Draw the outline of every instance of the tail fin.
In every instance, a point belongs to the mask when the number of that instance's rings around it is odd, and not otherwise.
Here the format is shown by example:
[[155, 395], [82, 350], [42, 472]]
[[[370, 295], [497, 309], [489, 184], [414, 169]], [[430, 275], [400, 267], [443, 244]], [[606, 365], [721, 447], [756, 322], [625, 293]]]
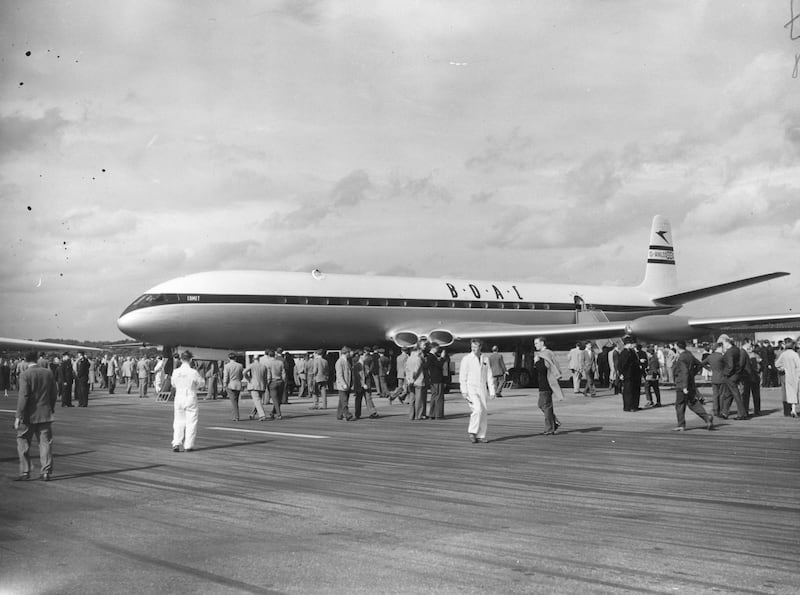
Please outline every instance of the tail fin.
[[648, 256], [644, 279], [639, 288], [652, 297], [669, 295], [677, 291], [677, 275], [671, 226], [668, 220], [659, 214], [653, 218], [649, 243]]

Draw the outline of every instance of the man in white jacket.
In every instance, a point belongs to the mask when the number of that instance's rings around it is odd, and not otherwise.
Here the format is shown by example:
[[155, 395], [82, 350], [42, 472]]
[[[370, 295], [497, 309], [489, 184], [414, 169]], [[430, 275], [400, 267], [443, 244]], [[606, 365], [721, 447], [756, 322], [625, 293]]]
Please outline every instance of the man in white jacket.
[[180, 354], [181, 366], [173, 372], [171, 379], [175, 391], [174, 404], [174, 415], [172, 448], [174, 452], [179, 452], [182, 444], [185, 451], [193, 451], [197, 431], [198, 419], [198, 408], [197, 391], [204, 386], [205, 382], [202, 376], [191, 366], [192, 354], [187, 350]]
[[460, 386], [460, 391], [464, 399], [468, 401], [471, 411], [468, 433], [471, 443], [486, 442], [486, 437], [488, 422], [487, 397], [494, 398], [495, 394], [494, 382], [490, 369], [488, 358], [481, 353], [482, 347], [481, 341], [474, 338], [471, 342], [471, 353], [467, 355], [461, 360], [459, 372]]

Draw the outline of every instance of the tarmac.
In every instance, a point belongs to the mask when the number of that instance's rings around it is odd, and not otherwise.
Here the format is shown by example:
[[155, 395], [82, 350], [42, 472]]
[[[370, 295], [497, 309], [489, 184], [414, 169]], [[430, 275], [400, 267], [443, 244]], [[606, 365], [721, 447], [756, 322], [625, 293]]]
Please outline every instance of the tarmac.
[[[763, 390], [763, 415], [746, 421], [720, 420], [711, 432], [688, 410], [686, 432], [675, 432], [674, 391], [663, 389], [663, 407], [624, 414], [620, 398], [605, 388], [594, 399], [571, 394], [554, 405], [563, 427], [556, 436], [546, 436], [535, 389], [508, 390], [489, 404], [489, 443], [472, 445], [467, 439], [468, 407], [458, 394], [448, 394], [445, 420], [409, 421], [406, 407], [378, 399], [379, 419], [336, 421], [334, 396], [327, 411], [309, 411], [309, 401], [293, 398], [281, 421], [232, 421], [228, 400], [201, 401], [197, 451], [171, 452], [172, 404], [125, 394], [119, 387], [115, 395], [94, 391], [87, 409], [56, 407], [53, 481], [38, 481], [38, 452], [34, 446], [35, 471], [30, 482], [14, 482], [18, 467], [12, 423], [16, 397], [0, 398], [0, 594], [183, 593], [715, 593], [798, 593], [800, 589], [800, 420], [783, 417], [779, 389]], [[249, 398], [240, 407], [246, 420]]]

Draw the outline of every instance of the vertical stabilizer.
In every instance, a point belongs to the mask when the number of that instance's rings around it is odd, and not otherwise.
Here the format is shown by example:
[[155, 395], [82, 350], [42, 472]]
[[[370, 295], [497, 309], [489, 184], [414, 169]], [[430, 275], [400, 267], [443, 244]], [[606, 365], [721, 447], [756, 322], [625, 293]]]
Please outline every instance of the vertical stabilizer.
[[653, 218], [649, 242], [647, 261], [644, 280], [639, 287], [653, 298], [673, 294], [677, 289], [677, 276], [672, 232], [670, 223], [665, 217], [657, 215]]

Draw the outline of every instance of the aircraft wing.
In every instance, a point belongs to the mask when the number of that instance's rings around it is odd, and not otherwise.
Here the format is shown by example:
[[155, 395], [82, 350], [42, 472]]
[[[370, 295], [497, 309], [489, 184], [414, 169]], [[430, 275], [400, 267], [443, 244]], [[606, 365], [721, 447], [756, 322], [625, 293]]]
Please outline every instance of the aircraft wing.
[[0, 337], [0, 348], [16, 349], [21, 350], [29, 349], [44, 350], [79, 351], [103, 351], [103, 349], [78, 345], [46, 342], [18, 339]]
[[448, 334], [452, 336], [452, 341], [465, 341], [471, 338], [488, 339], [520, 339], [540, 336], [562, 341], [613, 338], [631, 335], [642, 341], [673, 341], [693, 338], [724, 331], [731, 332], [750, 332], [784, 330], [800, 330], [800, 314], [765, 315], [704, 318], [693, 318], [675, 315], [653, 315], [625, 321], [548, 325], [520, 325], [496, 323], [456, 323], [430, 333], [430, 339], [447, 345]]
[[800, 314], [781, 314], [775, 315], [700, 318], [691, 318], [689, 324], [693, 327], [732, 332], [744, 331], [749, 332], [765, 332], [785, 330], [790, 331], [800, 331]]
[[453, 334], [454, 340], [460, 341], [475, 338], [486, 339], [523, 338], [540, 336], [547, 337], [556, 337], [566, 339], [594, 339], [624, 336], [628, 331], [629, 322], [600, 322], [581, 324], [547, 325], [523, 325], [488, 323], [484, 324], [467, 323], [447, 326], [447, 330]]

